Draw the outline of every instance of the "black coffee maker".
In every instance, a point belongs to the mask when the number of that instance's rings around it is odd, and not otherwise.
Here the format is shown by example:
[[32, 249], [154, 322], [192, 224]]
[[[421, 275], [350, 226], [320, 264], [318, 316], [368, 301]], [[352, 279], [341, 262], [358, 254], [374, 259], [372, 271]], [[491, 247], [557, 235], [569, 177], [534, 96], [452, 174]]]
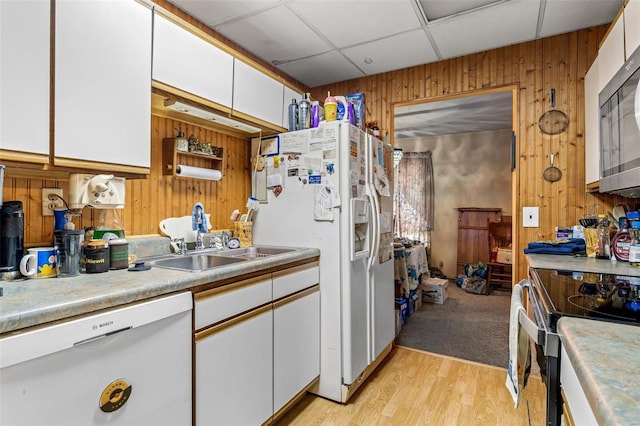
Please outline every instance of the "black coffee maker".
[[4, 201], [0, 208], [0, 279], [13, 279], [20, 276], [19, 267], [21, 259], [23, 255], [24, 229], [24, 215], [21, 201]]

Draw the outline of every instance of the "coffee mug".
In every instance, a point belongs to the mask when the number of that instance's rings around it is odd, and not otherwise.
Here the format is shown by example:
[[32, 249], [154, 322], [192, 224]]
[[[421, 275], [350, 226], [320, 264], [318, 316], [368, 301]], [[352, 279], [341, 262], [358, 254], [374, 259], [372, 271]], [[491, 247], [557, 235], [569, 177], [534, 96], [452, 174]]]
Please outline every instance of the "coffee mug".
[[58, 248], [57, 247], [47, 247], [31, 248], [27, 250], [28, 254], [24, 255], [20, 263], [20, 270], [21, 274], [29, 278], [45, 278], [56, 277], [58, 272], [57, 258]]

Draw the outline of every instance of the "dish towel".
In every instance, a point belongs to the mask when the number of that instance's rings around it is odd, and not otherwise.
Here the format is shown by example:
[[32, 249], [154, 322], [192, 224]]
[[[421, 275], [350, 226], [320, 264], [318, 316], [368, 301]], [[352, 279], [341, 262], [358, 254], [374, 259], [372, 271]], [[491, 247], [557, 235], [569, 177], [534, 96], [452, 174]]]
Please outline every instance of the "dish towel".
[[515, 285], [512, 291], [510, 311], [509, 344], [509, 363], [507, 371], [506, 386], [513, 398], [515, 407], [519, 405], [520, 394], [521, 390], [525, 387], [530, 369], [531, 356], [530, 349], [529, 336], [519, 323], [519, 315], [520, 311], [526, 312], [522, 304], [523, 288], [528, 286], [528, 281], [524, 280]]
[[535, 253], [544, 254], [550, 254], [571, 255], [582, 254], [586, 253], [586, 244], [584, 239], [576, 238], [569, 239], [563, 239], [546, 241], [532, 242], [528, 243], [528, 247], [524, 249], [524, 254], [531, 254]]
[[192, 231], [199, 231], [204, 233], [208, 232], [209, 227], [207, 221], [207, 217], [205, 213], [203, 205], [201, 202], [197, 202], [194, 206], [192, 213]]

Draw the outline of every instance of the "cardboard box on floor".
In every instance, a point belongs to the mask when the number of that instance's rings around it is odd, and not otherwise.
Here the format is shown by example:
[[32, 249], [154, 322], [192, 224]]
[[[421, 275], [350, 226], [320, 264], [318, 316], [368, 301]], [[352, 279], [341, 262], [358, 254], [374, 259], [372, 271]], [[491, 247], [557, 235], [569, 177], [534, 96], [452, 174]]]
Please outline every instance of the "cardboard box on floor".
[[447, 279], [436, 278], [426, 277], [423, 276], [421, 284], [423, 297], [424, 302], [439, 304], [443, 304], [449, 297], [449, 292], [448, 288], [449, 282]]

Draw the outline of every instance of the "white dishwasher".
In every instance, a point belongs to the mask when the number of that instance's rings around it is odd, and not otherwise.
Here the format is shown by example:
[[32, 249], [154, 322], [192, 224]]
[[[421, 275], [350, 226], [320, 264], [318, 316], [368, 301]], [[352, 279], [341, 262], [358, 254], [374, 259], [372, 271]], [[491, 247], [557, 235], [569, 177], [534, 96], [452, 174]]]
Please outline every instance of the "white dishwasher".
[[23, 425], [191, 425], [192, 413], [192, 295], [187, 292], [104, 312], [10, 336], [0, 339], [0, 424], [4, 426]]

